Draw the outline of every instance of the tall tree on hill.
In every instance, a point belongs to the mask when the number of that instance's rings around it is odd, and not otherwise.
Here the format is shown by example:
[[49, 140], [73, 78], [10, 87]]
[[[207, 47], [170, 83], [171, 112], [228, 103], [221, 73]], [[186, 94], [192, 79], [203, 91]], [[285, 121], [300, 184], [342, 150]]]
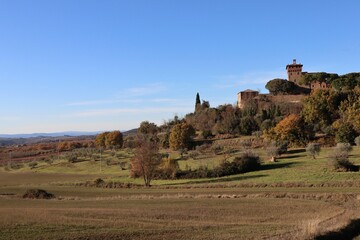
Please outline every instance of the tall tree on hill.
[[199, 93], [197, 93], [196, 96], [195, 111], [196, 113], [201, 107], [201, 103]]

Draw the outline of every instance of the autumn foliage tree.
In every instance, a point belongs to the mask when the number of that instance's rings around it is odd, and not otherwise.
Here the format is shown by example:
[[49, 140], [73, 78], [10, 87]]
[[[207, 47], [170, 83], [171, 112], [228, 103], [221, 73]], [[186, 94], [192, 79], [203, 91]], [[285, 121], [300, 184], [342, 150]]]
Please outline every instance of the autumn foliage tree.
[[134, 156], [131, 160], [131, 169], [130, 173], [131, 177], [143, 177], [145, 186], [150, 186], [151, 181], [156, 175], [158, 168], [161, 163], [161, 158], [157, 144], [155, 142], [149, 141], [144, 138], [138, 143], [138, 147], [135, 149]]
[[104, 132], [97, 135], [95, 141], [96, 146], [102, 148], [121, 148], [123, 144], [123, 136], [121, 132], [119, 131], [113, 131], [111, 132]]
[[182, 123], [176, 124], [176, 125], [172, 127], [170, 134], [169, 139], [170, 148], [174, 150], [184, 149], [187, 148], [191, 147], [192, 140], [192, 136], [194, 136], [195, 132], [194, 128], [190, 125], [184, 122]]
[[287, 142], [291, 145], [299, 146], [303, 146], [306, 145], [309, 140], [312, 136], [312, 132], [309, 127], [307, 127], [303, 120], [300, 116], [293, 114], [291, 114], [282, 120], [271, 130], [270, 137], [277, 141], [282, 142]]

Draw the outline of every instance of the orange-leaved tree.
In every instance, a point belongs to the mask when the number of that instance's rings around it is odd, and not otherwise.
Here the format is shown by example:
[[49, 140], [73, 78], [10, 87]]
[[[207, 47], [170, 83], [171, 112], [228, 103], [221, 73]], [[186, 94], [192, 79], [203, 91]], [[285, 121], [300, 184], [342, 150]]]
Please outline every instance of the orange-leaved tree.
[[311, 138], [313, 134], [312, 128], [306, 125], [301, 117], [295, 114], [290, 114], [278, 123], [272, 130], [272, 138], [277, 141], [282, 142], [287, 142], [293, 146], [304, 146], [308, 143]]

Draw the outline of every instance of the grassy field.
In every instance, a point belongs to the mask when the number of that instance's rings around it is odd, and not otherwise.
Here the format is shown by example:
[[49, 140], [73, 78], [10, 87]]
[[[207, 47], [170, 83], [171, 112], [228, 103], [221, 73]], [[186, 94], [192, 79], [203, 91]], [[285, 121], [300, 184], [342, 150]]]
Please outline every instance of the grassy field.
[[[142, 184], [141, 179], [129, 179], [129, 171], [120, 169], [119, 165], [109, 165], [99, 161], [81, 161], [76, 163], [60, 160], [50, 164], [41, 161], [34, 169], [26, 166], [17, 170], [0, 169], [0, 239], [193, 239], [306, 239], [327, 231], [343, 227], [351, 219], [360, 218], [359, 208], [360, 192], [360, 172], [336, 172], [331, 169], [327, 156], [333, 149], [324, 149], [316, 159], [311, 159], [302, 149], [295, 149], [280, 158], [276, 163], [264, 162], [262, 169], [254, 172], [212, 179], [154, 180], [151, 188], [138, 187], [113, 189], [79, 186], [75, 184], [102, 178], [106, 181], [127, 182]], [[29, 188], [43, 188], [56, 195], [57, 199], [47, 200], [34, 200], [22, 199], [21, 195]], [[181, 168], [186, 164], [192, 168], [202, 165], [211, 167], [217, 164], [223, 156], [210, 155], [199, 159], [180, 160]], [[349, 159], [360, 166], [360, 149], [355, 147]], [[266, 159], [263, 150], [259, 149], [258, 154]], [[104, 153], [104, 159], [111, 158], [111, 154]], [[236, 152], [230, 156], [235, 157], [240, 152]]]

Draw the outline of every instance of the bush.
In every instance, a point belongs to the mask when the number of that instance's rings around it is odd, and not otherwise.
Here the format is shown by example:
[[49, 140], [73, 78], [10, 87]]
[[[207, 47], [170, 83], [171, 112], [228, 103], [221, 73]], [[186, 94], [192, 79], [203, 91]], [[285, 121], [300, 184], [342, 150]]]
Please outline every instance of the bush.
[[219, 177], [224, 176], [231, 175], [248, 172], [253, 171], [259, 169], [260, 165], [260, 158], [256, 155], [249, 151], [245, 151], [240, 157], [236, 157], [232, 162], [224, 161], [220, 164], [220, 166], [214, 169], [215, 175]]
[[310, 156], [312, 156], [314, 160], [316, 157], [316, 155], [319, 155], [321, 148], [319, 143], [309, 143], [306, 149], [306, 150]]
[[39, 164], [36, 162], [31, 162], [29, 164], [28, 162], [28, 166], [32, 169], [34, 168]]
[[210, 130], [204, 130], [202, 133], [202, 137], [205, 139], [209, 139], [213, 137], [212, 131]]
[[337, 160], [332, 161], [333, 165], [333, 166], [336, 171], [349, 171], [354, 172], [359, 171], [359, 166], [354, 165], [354, 164], [347, 159], [341, 159], [341, 158]]
[[350, 153], [348, 152], [352, 151], [352, 147], [351, 144], [347, 143], [338, 143], [336, 146], [335, 150], [341, 152], [345, 152]]
[[355, 165], [351, 162], [349, 160], [348, 161], [349, 153], [352, 149], [351, 145], [348, 143], [338, 143], [334, 150], [334, 152], [330, 155], [331, 163], [331, 164], [336, 171], [359, 171], [359, 167]]
[[97, 178], [94, 182], [94, 183], [97, 187], [102, 186], [106, 183], [105, 182], [103, 179], [99, 178]]
[[360, 147], [360, 136], [359, 136], [357, 137], [356, 137], [354, 141], [355, 141], [356, 146]]
[[55, 198], [55, 195], [44, 190], [40, 189], [30, 189], [26, 191], [26, 192], [23, 196], [23, 198], [38, 199], [50, 199]]

